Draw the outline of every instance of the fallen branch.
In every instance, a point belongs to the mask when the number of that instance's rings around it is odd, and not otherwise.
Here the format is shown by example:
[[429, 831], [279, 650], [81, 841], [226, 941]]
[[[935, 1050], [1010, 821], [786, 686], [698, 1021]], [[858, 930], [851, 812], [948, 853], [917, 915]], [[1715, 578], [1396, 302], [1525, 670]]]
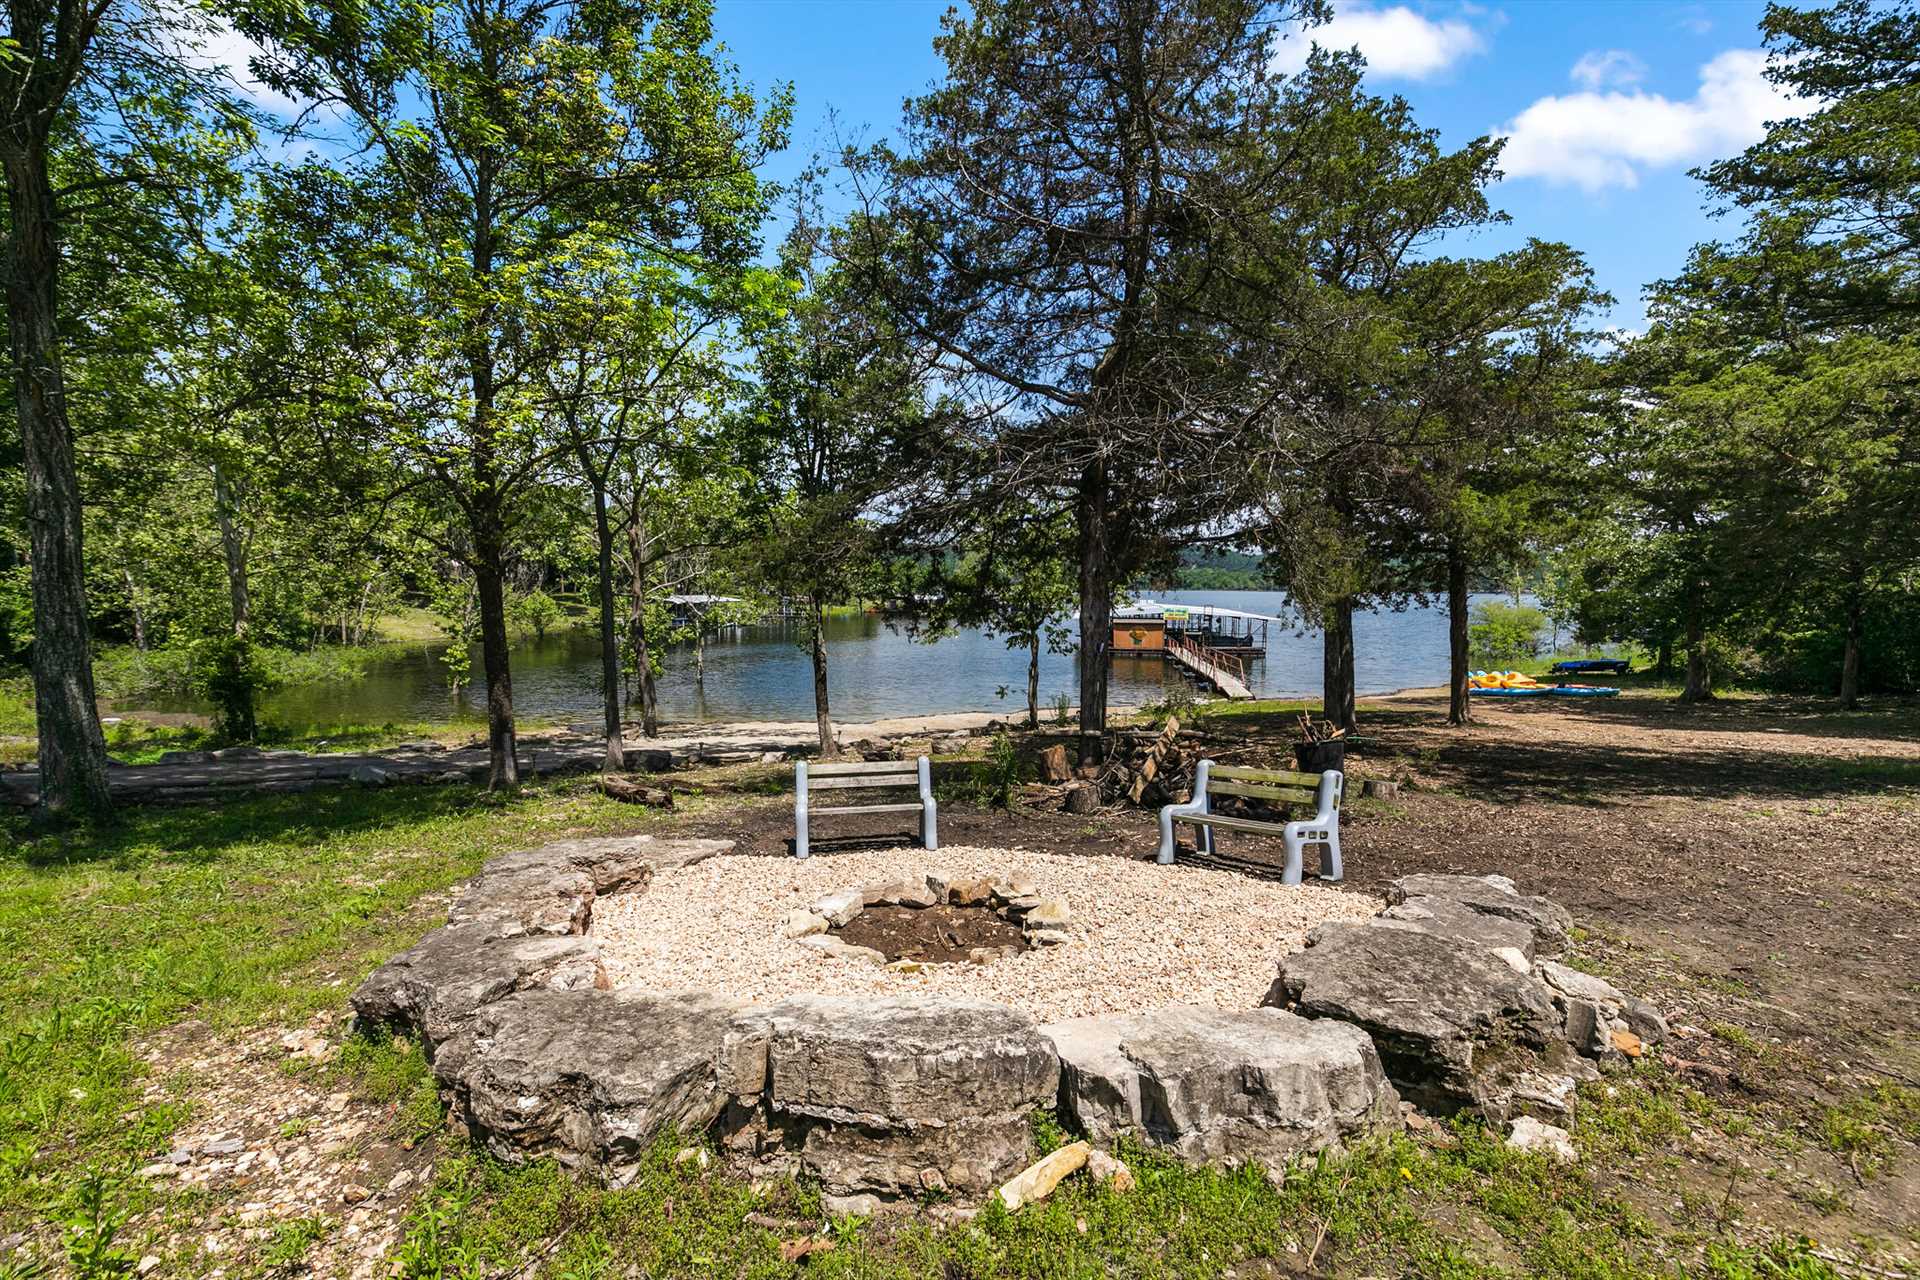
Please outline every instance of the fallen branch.
[[674, 793], [671, 786], [651, 786], [613, 775], [603, 775], [600, 780], [600, 788], [607, 797], [623, 802], [668, 809], [674, 808]]

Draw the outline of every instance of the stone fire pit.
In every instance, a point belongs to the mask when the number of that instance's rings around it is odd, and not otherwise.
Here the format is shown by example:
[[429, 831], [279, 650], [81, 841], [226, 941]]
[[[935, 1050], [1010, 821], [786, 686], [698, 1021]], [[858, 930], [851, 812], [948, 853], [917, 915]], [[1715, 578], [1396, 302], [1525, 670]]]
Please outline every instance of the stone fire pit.
[[[651, 990], [699, 987], [759, 1003], [797, 995], [983, 1000], [1010, 1005], [1040, 1023], [1078, 1016], [1141, 1011], [1180, 1002], [1235, 1010], [1256, 1007], [1271, 984], [1279, 958], [1303, 946], [1309, 930], [1329, 922], [1366, 920], [1385, 904], [1375, 898], [1318, 885], [1295, 889], [1212, 870], [1116, 858], [1063, 856], [1027, 850], [948, 847], [935, 854], [907, 848], [796, 860], [718, 855], [659, 871], [646, 894], [622, 893], [595, 902], [591, 932], [614, 988]], [[1002, 909], [1018, 917], [1029, 949], [981, 963], [888, 966], [885, 956], [842, 943], [864, 914], [900, 902], [934, 904]]]
[[[675, 1133], [712, 1132], [751, 1173], [803, 1173], [835, 1195], [903, 1199], [942, 1189], [976, 1198], [1030, 1160], [1032, 1112], [1048, 1107], [1098, 1141], [1127, 1136], [1190, 1160], [1271, 1165], [1400, 1126], [1402, 1093], [1434, 1109], [1565, 1119], [1576, 1077], [1657, 1031], [1658, 1015], [1590, 977], [1537, 960], [1565, 945], [1565, 911], [1495, 878], [1411, 877], [1395, 885], [1395, 905], [1321, 886], [1286, 887], [1196, 868], [1008, 850], [900, 850], [795, 860], [733, 857], [730, 842], [639, 837], [569, 841], [494, 858], [457, 898], [446, 926], [375, 972], [352, 998], [359, 1020], [419, 1036], [456, 1122], [506, 1160], [545, 1154], [619, 1185], [655, 1142]], [[990, 912], [1021, 940], [941, 963], [899, 961], [845, 939], [865, 912]]]

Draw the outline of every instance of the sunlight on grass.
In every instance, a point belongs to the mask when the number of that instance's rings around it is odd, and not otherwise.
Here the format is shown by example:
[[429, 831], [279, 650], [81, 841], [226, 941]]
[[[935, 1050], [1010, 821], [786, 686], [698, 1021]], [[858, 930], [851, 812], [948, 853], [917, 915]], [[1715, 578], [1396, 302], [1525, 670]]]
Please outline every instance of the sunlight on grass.
[[141, 1032], [190, 1014], [221, 1027], [300, 1019], [319, 1009], [339, 1007], [347, 991], [382, 957], [411, 943], [436, 921], [415, 904], [469, 875], [490, 855], [559, 835], [635, 829], [650, 818], [601, 797], [588, 780], [534, 784], [507, 798], [460, 788], [347, 789], [256, 799], [215, 808], [135, 809], [104, 835], [69, 834], [30, 839], [24, 825], [11, 824], [0, 866], [0, 1152], [8, 1152], [12, 1176], [0, 1178], [0, 1227], [12, 1214], [47, 1212], [73, 1168], [90, 1161], [120, 1166], [154, 1152], [180, 1117], [139, 1103], [132, 1040]]

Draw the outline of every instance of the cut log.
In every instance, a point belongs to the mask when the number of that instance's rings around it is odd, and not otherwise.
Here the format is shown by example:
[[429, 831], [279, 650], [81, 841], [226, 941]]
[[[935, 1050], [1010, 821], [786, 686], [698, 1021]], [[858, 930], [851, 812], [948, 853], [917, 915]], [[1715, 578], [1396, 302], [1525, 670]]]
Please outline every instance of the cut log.
[[1369, 798], [1385, 800], [1393, 800], [1398, 796], [1398, 782], [1381, 779], [1366, 779], [1363, 785], [1364, 795]]
[[1057, 744], [1045, 749], [1039, 753], [1039, 768], [1042, 779], [1046, 782], [1056, 784], [1068, 781], [1072, 775], [1072, 769], [1068, 761], [1065, 745]]
[[1089, 783], [1082, 783], [1068, 788], [1065, 793], [1065, 807], [1067, 812], [1079, 815], [1087, 815], [1096, 812], [1100, 803], [1100, 795], [1097, 787]]
[[1092, 1147], [1085, 1141], [1078, 1141], [1054, 1151], [1001, 1186], [996, 1193], [1007, 1210], [1013, 1211], [1048, 1196], [1065, 1177], [1087, 1164]]
[[650, 786], [614, 775], [604, 775], [600, 781], [601, 790], [609, 797], [623, 802], [670, 809], [674, 808], [674, 792], [670, 786]]

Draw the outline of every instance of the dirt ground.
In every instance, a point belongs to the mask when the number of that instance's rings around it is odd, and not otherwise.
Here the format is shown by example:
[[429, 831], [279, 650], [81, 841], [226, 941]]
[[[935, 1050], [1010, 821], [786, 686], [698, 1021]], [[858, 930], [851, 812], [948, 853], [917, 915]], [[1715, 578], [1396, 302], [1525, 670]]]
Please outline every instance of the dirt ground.
[[1030, 947], [1020, 926], [988, 906], [937, 906], [922, 908], [870, 906], [845, 926], [829, 931], [849, 944], [871, 948], [882, 953], [888, 961], [907, 960], [928, 963], [965, 962], [977, 948], [1026, 950]]
[[[1911, 707], [1842, 716], [1818, 701], [1739, 698], [1691, 709], [1654, 697], [1476, 707], [1476, 726], [1448, 729], [1443, 697], [1410, 693], [1364, 710], [1348, 774], [1400, 781], [1397, 799], [1354, 801], [1342, 827], [1348, 886], [1376, 893], [1395, 877], [1417, 871], [1498, 872], [1568, 905], [1583, 928], [1577, 958], [1662, 1007], [1676, 1030], [1662, 1061], [1696, 1122], [1679, 1152], [1610, 1173], [1656, 1221], [1720, 1214], [1825, 1238], [1889, 1240], [1910, 1259], [1920, 1238], [1920, 1155], [1912, 1112], [1900, 1118], [1870, 1100], [1920, 1085], [1920, 711]], [[1122, 809], [1087, 818], [1049, 812], [987, 813], [950, 802], [940, 816], [943, 842], [1147, 858], [1157, 844], [1152, 813]], [[1212, 716], [1192, 751], [1239, 763], [1280, 762], [1290, 736], [1281, 716]], [[744, 853], [786, 854], [792, 815], [772, 801], [699, 824], [702, 833], [735, 837]], [[815, 854], [899, 841], [885, 818], [816, 818]], [[1236, 856], [1279, 862], [1279, 842], [1232, 834], [1221, 841]]]

